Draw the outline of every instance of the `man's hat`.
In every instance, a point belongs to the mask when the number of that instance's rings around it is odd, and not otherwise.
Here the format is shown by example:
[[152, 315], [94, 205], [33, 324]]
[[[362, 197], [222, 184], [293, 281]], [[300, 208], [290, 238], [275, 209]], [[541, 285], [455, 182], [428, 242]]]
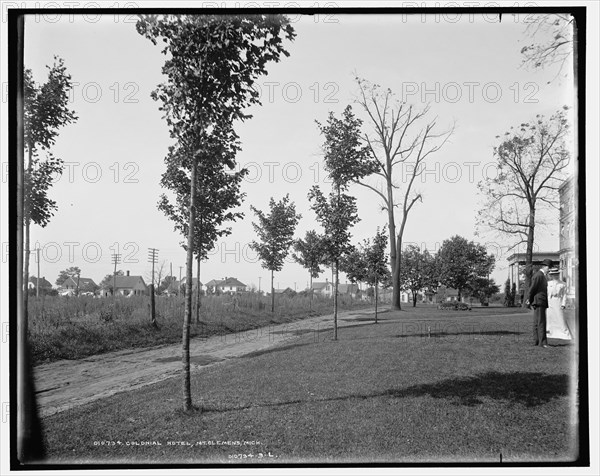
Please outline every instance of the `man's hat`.
[[545, 266], [552, 267], [553, 263], [552, 260], [548, 259], [546, 259], [542, 261], [542, 264]]

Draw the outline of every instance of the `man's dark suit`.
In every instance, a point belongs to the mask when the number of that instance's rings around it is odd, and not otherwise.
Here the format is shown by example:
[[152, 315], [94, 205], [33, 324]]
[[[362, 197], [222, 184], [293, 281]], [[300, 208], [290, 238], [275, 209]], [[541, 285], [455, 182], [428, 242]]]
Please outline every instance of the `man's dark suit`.
[[547, 285], [547, 279], [543, 271], [539, 270], [533, 276], [528, 296], [529, 303], [534, 307], [533, 333], [534, 345], [538, 345], [540, 346], [547, 345], [546, 328], [546, 309], [548, 308]]

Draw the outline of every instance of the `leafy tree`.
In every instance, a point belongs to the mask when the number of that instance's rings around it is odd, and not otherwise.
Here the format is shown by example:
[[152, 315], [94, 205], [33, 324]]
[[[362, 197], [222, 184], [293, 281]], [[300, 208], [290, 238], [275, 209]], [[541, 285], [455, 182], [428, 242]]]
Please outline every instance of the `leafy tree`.
[[114, 291], [113, 286], [113, 277], [116, 276], [124, 276], [124, 272], [121, 270], [117, 270], [116, 274], [111, 273], [106, 275], [99, 284], [100, 289], [102, 289], [108, 291], [109, 291], [112, 295]]
[[[248, 170], [244, 169], [234, 172], [236, 154], [240, 149], [238, 138], [230, 124], [219, 124], [220, 129], [213, 130], [213, 134], [207, 138], [205, 145], [197, 157], [198, 172], [196, 178], [194, 208], [196, 217], [193, 234], [193, 252], [196, 256], [197, 268], [197, 279], [200, 279], [200, 263], [214, 247], [218, 238], [231, 234], [231, 228], [224, 224], [242, 217], [244, 213], [231, 211], [240, 205], [245, 195], [240, 190], [241, 180]], [[188, 171], [190, 167], [190, 161], [180, 148], [172, 146], [165, 161], [167, 167], [161, 178], [160, 186], [174, 193], [174, 199], [169, 199], [166, 193], [161, 195], [158, 207], [166, 216], [174, 222], [174, 229], [187, 238], [189, 228], [190, 178]], [[200, 289], [197, 286], [196, 307], [196, 320], [199, 321]], [[187, 242], [181, 242], [182, 247], [187, 250]], [[214, 160], [217, 156], [221, 160]]]
[[512, 294], [510, 283], [510, 279], [507, 279], [505, 283], [504, 290], [504, 306], [507, 307], [512, 307], [514, 304], [514, 297]]
[[468, 293], [472, 296], [478, 298], [481, 304], [483, 305], [489, 302], [489, 298], [500, 291], [499, 286], [495, 283], [493, 279], [489, 279], [486, 277], [477, 277], [471, 282], [469, 286]]
[[495, 262], [494, 256], [488, 254], [484, 246], [478, 244], [457, 235], [444, 241], [436, 256], [440, 284], [457, 289], [458, 293], [458, 300], [460, 301], [464, 291], [468, 291], [478, 278], [485, 277], [489, 275], [493, 269]]
[[[444, 131], [438, 131], [435, 119], [424, 123], [430, 109], [429, 104], [419, 110], [413, 106], [397, 100], [390, 89], [383, 90], [380, 86], [360, 78], [356, 78], [359, 89], [358, 103], [367, 115], [372, 132], [362, 134], [361, 138], [367, 145], [373, 165], [370, 167], [376, 177], [383, 179], [385, 186], [384, 191], [362, 179], [355, 180], [361, 185], [375, 192], [382, 201], [381, 209], [387, 211], [393, 292], [392, 299], [392, 309], [400, 309], [401, 259], [402, 242], [409, 214], [416, 202], [422, 200], [422, 194], [414, 189], [416, 178], [423, 174], [426, 159], [441, 149], [453, 132], [454, 128]], [[396, 208], [400, 208], [399, 225], [396, 215]], [[401, 194], [401, 201], [397, 202], [396, 193]], [[398, 181], [399, 177], [402, 181], [402, 186]], [[405, 188], [400, 192], [401, 186]]]
[[290, 247], [294, 244], [293, 236], [301, 215], [296, 214], [294, 202], [290, 203], [288, 194], [277, 203], [272, 197], [269, 203], [270, 213], [267, 215], [253, 206], [251, 208], [258, 218], [259, 224], [253, 222], [253, 226], [261, 242], [251, 241], [250, 248], [257, 252], [262, 262], [262, 267], [271, 271], [271, 312], [274, 312], [274, 271], [281, 271]]
[[[24, 143], [27, 159], [24, 181], [24, 282], [29, 282], [30, 240], [30, 227], [32, 222], [42, 227], [47, 225], [57, 209], [56, 202], [47, 197], [54, 176], [61, 173], [63, 169], [63, 161], [53, 156], [51, 150], [58, 136], [59, 129], [77, 120], [76, 113], [68, 108], [69, 93], [72, 88], [71, 76], [67, 72], [62, 59], [55, 55], [53, 67], [48, 66], [48, 80], [41, 85], [34, 81], [32, 70], [25, 68], [23, 77], [24, 105]], [[24, 293], [24, 312], [27, 317], [28, 303], [28, 293]]]
[[366, 239], [363, 250], [364, 258], [364, 262], [366, 266], [366, 271], [365, 275], [367, 284], [372, 285], [375, 291], [375, 323], [378, 323], [377, 305], [378, 307], [378, 298], [377, 291], [380, 283], [387, 285], [391, 280], [391, 274], [387, 264], [386, 247], [387, 249], [387, 237], [384, 231], [378, 228], [372, 244]]
[[[136, 25], [137, 31], [156, 45], [159, 41], [165, 45], [162, 51], [168, 57], [162, 70], [167, 77], [166, 83], [159, 85], [152, 95], [155, 100], [160, 100], [171, 135], [177, 141], [182, 153], [189, 162], [190, 191], [189, 196], [186, 277], [186, 308], [183, 325], [182, 346], [184, 378], [183, 383], [183, 405], [185, 412], [192, 409], [189, 346], [192, 305], [192, 269], [194, 245], [196, 191], [198, 158], [207, 153], [207, 143], [214, 130], [223, 132], [231, 130], [234, 121], [247, 119], [252, 116], [244, 112], [246, 107], [259, 102], [259, 92], [252, 87], [257, 78], [267, 73], [266, 67], [269, 62], [278, 62], [282, 54], [288, 56], [282, 41], [282, 36], [291, 41], [295, 35], [288, 19], [281, 15], [167, 15], [160, 17], [153, 15], [142, 15]], [[223, 166], [228, 166], [220, 156], [215, 159]], [[221, 139], [220, 144], [232, 144]]]
[[359, 180], [373, 171], [373, 165], [368, 159], [368, 150], [361, 144], [360, 135], [361, 120], [355, 117], [350, 106], [347, 106], [339, 120], [330, 111], [326, 125], [316, 121], [321, 133], [325, 140], [323, 145], [324, 157], [324, 166], [332, 183], [333, 190], [327, 200], [319, 188], [315, 185], [309, 193], [309, 199], [312, 203], [311, 207], [325, 231], [323, 243], [323, 264], [331, 265], [333, 274], [334, 288], [334, 340], [337, 340], [337, 331], [338, 295], [340, 262], [353, 250], [350, 240], [351, 236], [349, 230], [358, 220], [355, 198], [345, 193], [351, 182]]
[[410, 291], [412, 296], [413, 307], [416, 307], [418, 292], [424, 290], [433, 290], [437, 288], [438, 281], [435, 264], [435, 259], [426, 249], [422, 252], [416, 245], [408, 245], [402, 253], [401, 258], [402, 262], [401, 271], [401, 286], [403, 290]]
[[312, 304], [314, 292], [312, 284], [314, 278], [318, 277], [322, 270], [320, 266], [323, 261], [323, 252], [322, 245], [323, 239], [314, 229], [306, 232], [305, 238], [296, 240], [293, 245], [294, 250], [293, 257], [295, 261], [309, 271], [310, 281], [310, 310], [312, 310]]
[[324, 230], [322, 243], [323, 247], [323, 262], [333, 264], [334, 276], [334, 340], [337, 340], [337, 304], [340, 263], [344, 257], [354, 249], [350, 242], [351, 237], [350, 228], [359, 221], [355, 197], [346, 194], [332, 191], [327, 199], [318, 186], [313, 186], [308, 195], [311, 204], [311, 208], [315, 213], [318, 221]]
[[69, 278], [73, 278], [74, 279], [79, 275], [81, 274], [81, 271], [79, 267], [73, 266], [75, 267], [70, 267], [60, 272], [58, 277], [55, 283], [58, 286], [62, 286], [65, 281]]
[[499, 145], [494, 150], [498, 173], [479, 182], [478, 188], [485, 201], [477, 215], [478, 231], [486, 233], [490, 232], [516, 240], [508, 249], [512, 249], [521, 244], [526, 242], [525, 293], [529, 289], [532, 273], [533, 250], [536, 225], [543, 224], [538, 215], [548, 207], [557, 209], [558, 189], [564, 179], [564, 173], [569, 166], [570, 154], [566, 144], [569, 133], [569, 129], [564, 109], [546, 119], [539, 114], [532, 123], [525, 123], [505, 134]]
[[523, 56], [522, 65], [527, 68], [536, 69], [558, 66], [556, 77], [561, 73], [568, 59], [573, 57], [573, 53], [576, 46], [574, 30], [574, 18], [569, 14], [545, 14], [541, 15], [534, 15], [534, 19], [528, 23], [525, 32], [532, 42], [522, 47], [521, 52]]

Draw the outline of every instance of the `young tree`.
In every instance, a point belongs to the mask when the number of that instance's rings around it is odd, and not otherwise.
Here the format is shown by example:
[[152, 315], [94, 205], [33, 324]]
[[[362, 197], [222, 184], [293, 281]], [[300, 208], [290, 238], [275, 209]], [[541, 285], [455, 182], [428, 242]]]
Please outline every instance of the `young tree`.
[[337, 324], [339, 273], [340, 263], [353, 248], [349, 241], [351, 237], [349, 230], [358, 220], [355, 198], [345, 194], [351, 182], [359, 180], [373, 172], [373, 163], [369, 160], [367, 148], [360, 143], [360, 128], [363, 122], [354, 116], [351, 106], [347, 106], [339, 120], [331, 111], [326, 124], [322, 124], [316, 121], [321, 133], [324, 137], [325, 141], [323, 145], [324, 157], [324, 166], [332, 183], [333, 191], [327, 200], [319, 188], [315, 185], [309, 193], [309, 198], [312, 202], [311, 207], [316, 214], [318, 220], [325, 230], [323, 264], [331, 265], [334, 284], [334, 340], [337, 340]]
[[177, 140], [183, 154], [189, 162], [190, 191], [189, 196], [186, 277], [187, 282], [186, 301], [182, 340], [183, 384], [183, 408], [187, 411], [192, 409], [189, 346], [192, 305], [192, 273], [194, 242], [197, 163], [213, 130], [226, 130], [225, 124], [231, 125], [235, 121], [252, 117], [244, 112], [247, 106], [260, 103], [259, 92], [252, 86], [257, 78], [267, 73], [266, 66], [271, 61], [278, 62], [282, 54], [287, 56], [281, 36], [291, 40], [296, 36], [288, 19], [281, 15], [167, 15], [160, 17], [153, 15], [143, 15], [136, 25], [138, 32], [156, 45], [159, 41], [166, 43], [162, 51], [168, 57], [163, 67], [163, 72], [167, 77], [167, 82], [158, 86], [151, 96], [156, 100], [160, 100], [171, 135]]
[[514, 304], [514, 296], [512, 296], [511, 288], [510, 283], [510, 279], [507, 279], [504, 286], [504, 306], [507, 307], [512, 307]]
[[271, 312], [274, 312], [274, 271], [281, 271], [286, 257], [290, 248], [294, 242], [293, 237], [296, 227], [302, 215], [296, 214], [294, 202], [290, 203], [288, 194], [277, 203], [272, 197], [269, 203], [270, 211], [268, 215], [257, 209], [252, 205], [251, 208], [258, 218], [259, 223], [252, 223], [260, 242], [252, 241], [250, 244], [250, 248], [257, 252], [262, 262], [262, 267], [271, 271]]
[[458, 300], [460, 301], [464, 291], [468, 291], [469, 289], [478, 278], [489, 276], [495, 264], [495, 257], [488, 254], [484, 246], [468, 240], [457, 235], [444, 241], [436, 256], [440, 284], [457, 289], [458, 293]]
[[[362, 179], [356, 180], [359, 184], [375, 192], [383, 202], [382, 209], [387, 211], [393, 291], [392, 302], [392, 309], [401, 309], [400, 297], [401, 259], [402, 242], [409, 214], [416, 202], [422, 200], [422, 194], [414, 190], [415, 180], [423, 173], [426, 159], [441, 149], [453, 132], [454, 127], [447, 131], [437, 132], [436, 119], [431, 120], [422, 125], [430, 109], [429, 104], [419, 111], [412, 105], [397, 101], [390, 89], [383, 91], [379, 85], [372, 84], [362, 78], [356, 78], [359, 89], [358, 102], [368, 117], [372, 131], [361, 136], [368, 147], [374, 170], [373, 175], [380, 177], [385, 183], [384, 191]], [[400, 207], [399, 228], [395, 211], [396, 207]], [[397, 192], [402, 194], [400, 203], [394, 196]], [[400, 173], [402, 184], [398, 183], [398, 173]], [[399, 192], [403, 185], [404, 190]]]
[[312, 230], [306, 232], [305, 238], [296, 240], [293, 245], [294, 250], [293, 257], [295, 261], [308, 270], [310, 278], [310, 301], [309, 308], [312, 312], [312, 304], [314, 292], [312, 284], [314, 278], [318, 277], [322, 270], [320, 266], [323, 261], [322, 237]]
[[[56, 202], [48, 198], [48, 191], [52, 184], [53, 177], [62, 172], [63, 168], [62, 160], [53, 156], [51, 150], [58, 136], [59, 129], [77, 120], [76, 113], [68, 108], [69, 94], [72, 88], [71, 76], [67, 72], [62, 59], [55, 55], [53, 67], [48, 67], [48, 80], [43, 84], [37, 84], [30, 69], [24, 70], [24, 143], [27, 159], [24, 182], [24, 283], [29, 282], [30, 238], [30, 227], [32, 222], [42, 227], [47, 225], [57, 209]], [[28, 302], [28, 293], [24, 293], [24, 309], [27, 316]]]
[[438, 281], [435, 270], [435, 259], [426, 249], [422, 252], [416, 245], [408, 245], [402, 253], [401, 258], [402, 262], [401, 271], [401, 286], [403, 290], [410, 291], [412, 296], [413, 307], [416, 307], [418, 292], [424, 290], [432, 290], [437, 287]]
[[318, 186], [313, 186], [307, 196], [311, 202], [311, 208], [315, 213], [318, 221], [324, 229], [324, 236], [322, 241], [323, 249], [323, 262], [332, 264], [334, 273], [334, 340], [337, 340], [337, 324], [339, 275], [340, 263], [346, 255], [352, 251], [350, 228], [359, 221], [355, 197], [334, 191], [326, 198]]
[[366, 282], [374, 287], [375, 293], [375, 323], [378, 324], [378, 288], [380, 283], [388, 284], [391, 280], [391, 274], [387, 264], [386, 247], [387, 249], [387, 237], [384, 231], [378, 228], [372, 244], [367, 240], [363, 249], [364, 257], [364, 261], [366, 265]]
[[540, 223], [539, 213], [548, 207], [557, 209], [558, 188], [564, 179], [564, 173], [569, 166], [570, 154], [566, 145], [569, 134], [569, 129], [564, 109], [556, 113], [548, 119], [538, 115], [533, 123], [525, 123], [505, 134], [498, 147], [494, 148], [498, 174], [494, 177], [489, 177], [479, 182], [478, 188], [485, 201], [477, 216], [478, 231], [493, 233], [516, 240], [508, 249], [512, 249], [521, 244], [526, 242], [525, 294], [529, 288], [532, 274], [533, 250], [536, 226]]
[[75, 280], [77, 276], [81, 275], [81, 271], [79, 267], [75, 266], [67, 268], [67, 269], [60, 272], [58, 277], [55, 283], [58, 286], [62, 286], [62, 285], [67, 279], [72, 278]]

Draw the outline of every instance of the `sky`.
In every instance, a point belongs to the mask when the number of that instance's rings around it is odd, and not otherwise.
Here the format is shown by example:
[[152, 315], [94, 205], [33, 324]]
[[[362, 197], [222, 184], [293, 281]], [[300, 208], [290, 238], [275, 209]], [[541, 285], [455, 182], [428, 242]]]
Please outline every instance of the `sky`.
[[[288, 193], [302, 217], [294, 237], [301, 238], [309, 229], [321, 230], [307, 198], [308, 189], [315, 184], [327, 192], [330, 187], [323, 167], [322, 138], [315, 121], [325, 121], [330, 110], [338, 116], [349, 103], [364, 121], [364, 130], [370, 132], [371, 125], [355, 101], [357, 93], [356, 75], [390, 89], [401, 99], [419, 109], [430, 103], [427, 122], [434, 120], [440, 133], [455, 125], [455, 131], [442, 149], [427, 159], [426, 172], [415, 185], [424, 198], [409, 215], [404, 241], [435, 252], [444, 240], [456, 235], [480, 242], [496, 257], [497, 265], [492, 277], [501, 285], [507, 278], [508, 239], [491, 235], [475, 236], [475, 218], [482, 201], [476, 186], [485, 174], [495, 174], [493, 151], [498, 135], [541, 114], [550, 115], [564, 105], [573, 106], [575, 98], [571, 75], [556, 77], [556, 70], [529, 71], [521, 67], [521, 49], [529, 39], [524, 32], [528, 15], [504, 15], [501, 23], [495, 15], [342, 15], [290, 16], [297, 38], [286, 45], [291, 56], [268, 66], [269, 75], [258, 80], [263, 105], [250, 108], [253, 119], [235, 125], [243, 146], [237, 161], [250, 172], [241, 186], [246, 198], [240, 209], [246, 217], [231, 225], [232, 235], [219, 240], [208, 261], [202, 265], [201, 282], [232, 276], [247, 284], [266, 289], [270, 277], [248, 245], [256, 238], [252, 225], [256, 219], [249, 206], [267, 211], [270, 197], [278, 200]], [[173, 230], [173, 224], [156, 208], [162, 190], [159, 184], [168, 147], [172, 144], [167, 125], [150, 93], [164, 78], [160, 72], [165, 59], [159, 48], [136, 32], [134, 16], [114, 15], [30, 15], [25, 22], [25, 63], [39, 83], [46, 81], [46, 67], [56, 55], [62, 57], [75, 85], [69, 104], [80, 119], [61, 130], [52, 153], [65, 161], [65, 173], [57, 178], [49, 194], [59, 207], [47, 228], [31, 226], [32, 247], [40, 247], [40, 275], [54, 283], [60, 271], [71, 266], [80, 266], [82, 275], [98, 282], [113, 270], [111, 254], [120, 253], [124, 261], [117, 268], [150, 278], [147, 248], [156, 248], [165, 274], [185, 275], [185, 253], [181, 247], [183, 237]], [[356, 184], [349, 190], [357, 199], [360, 221], [352, 230], [354, 244], [374, 236], [378, 227], [387, 227], [387, 217], [376, 194]], [[275, 288], [305, 289], [309, 273], [290, 258], [274, 280]], [[537, 231], [535, 246], [539, 251], [558, 251], [558, 214], [548, 216], [552, 225]], [[30, 275], [38, 275], [36, 254], [30, 260]], [[406, 180], [399, 174], [395, 178], [403, 192]], [[331, 275], [325, 271], [318, 280], [323, 281]], [[368, 183], [381, 186], [373, 177]]]

